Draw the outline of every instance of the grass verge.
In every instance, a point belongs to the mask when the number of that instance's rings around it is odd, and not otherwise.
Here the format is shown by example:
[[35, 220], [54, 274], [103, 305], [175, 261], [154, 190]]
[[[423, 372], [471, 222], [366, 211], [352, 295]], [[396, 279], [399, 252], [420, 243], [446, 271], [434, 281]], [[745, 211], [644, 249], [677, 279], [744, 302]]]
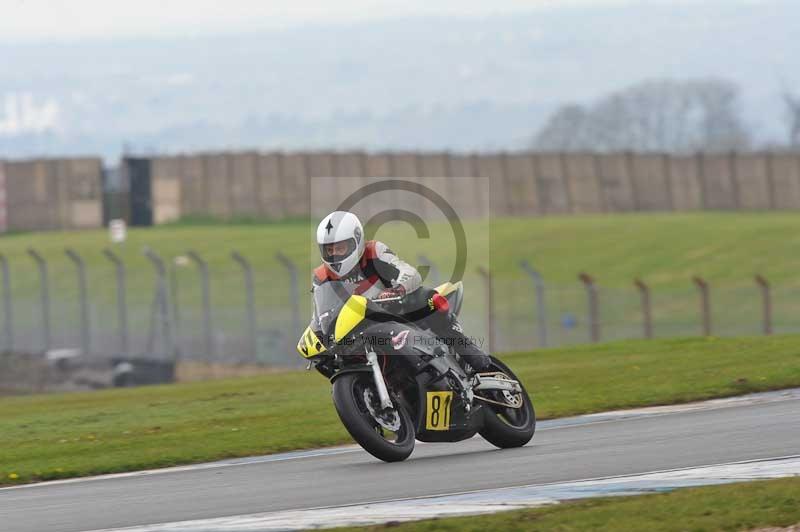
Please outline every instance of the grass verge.
[[[630, 287], [633, 279], [640, 276], [654, 287], [691, 288], [690, 277], [700, 274], [713, 284], [742, 283], [751, 288], [753, 272], [760, 272], [777, 285], [798, 285], [796, 272], [800, 266], [800, 255], [794, 252], [800, 242], [796, 229], [800, 220], [799, 213], [708, 213], [597, 215], [536, 218], [500, 218], [487, 223], [464, 222], [469, 244], [491, 253], [482, 259], [498, 278], [524, 278], [517, 261], [526, 258], [532, 260], [548, 282], [577, 284], [576, 276], [581, 270], [596, 275], [603, 286]], [[152, 267], [141, 252], [145, 244], [168, 259], [194, 249], [208, 261], [212, 280], [220, 283], [239, 267], [230, 260], [230, 249], [237, 249], [250, 259], [258, 272], [283, 272], [273, 255], [279, 251], [297, 261], [305, 280], [310, 278], [310, 269], [320, 263], [312, 234], [317, 220], [294, 220], [278, 223], [261, 223], [257, 220], [239, 219], [235, 223], [215, 224], [204, 218], [190, 218], [185, 221], [152, 228], [131, 228], [127, 242], [111, 246], [132, 272], [143, 270], [150, 282]], [[8, 258], [18, 292], [36, 291], [37, 273], [26, 250], [31, 247], [41, 251], [55, 273], [62, 271], [72, 280], [75, 268], [64, 254], [65, 244], [83, 256], [91, 275], [108, 276], [114, 268], [100, 251], [110, 246], [106, 230], [68, 231], [0, 235], [0, 248]], [[431, 223], [431, 239], [418, 239], [411, 227], [400, 223], [386, 225], [376, 235], [411, 263], [417, 263], [417, 255], [422, 252], [444, 270], [453, 265], [453, 250], [447, 245], [452, 238], [448, 224]]]
[[742, 483], [708, 487], [683, 489], [667, 493], [627, 497], [611, 497], [585, 500], [538, 508], [487, 515], [451, 518], [358, 528], [334, 529], [340, 532], [347, 530], [362, 532], [389, 530], [400, 532], [454, 531], [483, 531], [487, 530], [524, 531], [646, 530], [650, 532], [748, 530], [766, 527], [784, 527], [800, 523], [800, 478], [783, 479]]
[[[288, 372], [250, 378], [72, 394], [11, 397], [0, 400], [0, 483], [5, 484], [144, 469], [234, 457], [332, 445], [350, 441], [333, 408], [328, 381], [313, 373]], [[503, 357], [516, 371], [533, 396], [540, 419], [629, 407], [676, 403], [800, 385], [800, 336], [770, 337], [721, 339], [707, 338], [619, 342], [600, 345], [510, 354]]]

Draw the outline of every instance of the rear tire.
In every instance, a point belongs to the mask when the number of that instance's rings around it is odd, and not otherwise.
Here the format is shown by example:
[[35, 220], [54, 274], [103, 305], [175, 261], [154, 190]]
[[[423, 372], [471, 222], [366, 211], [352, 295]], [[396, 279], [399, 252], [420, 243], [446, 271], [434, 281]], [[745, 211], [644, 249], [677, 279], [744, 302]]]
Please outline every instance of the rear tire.
[[385, 430], [375, 419], [366, 407], [363, 396], [364, 388], [370, 388], [377, 397], [372, 374], [365, 372], [357, 372], [343, 375], [335, 380], [333, 384], [333, 401], [341, 421], [354, 440], [373, 456], [387, 462], [395, 462], [404, 460], [413, 452], [415, 441], [415, 429], [410, 417], [397, 400], [393, 397], [393, 402], [400, 420], [400, 427], [395, 434], [395, 441], [389, 441], [384, 436]]
[[[534, 436], [536, 423], [535, 411], [531, 400], [521, 381], [523, 403], [522, 407], [515, 409], [489, 403], [484, 403], [483, 407], [484, 413], [484, 427], [478, 432], [482, 437], [497, 447], [502, 448], [510, 448], [521, 447], [528, 443]], [[486, 371], [498, 371], [504, 373], [510, 378], [519, 381], [518, 377], [503, 363], [495, 357], [491, 357], [491, 367]]]

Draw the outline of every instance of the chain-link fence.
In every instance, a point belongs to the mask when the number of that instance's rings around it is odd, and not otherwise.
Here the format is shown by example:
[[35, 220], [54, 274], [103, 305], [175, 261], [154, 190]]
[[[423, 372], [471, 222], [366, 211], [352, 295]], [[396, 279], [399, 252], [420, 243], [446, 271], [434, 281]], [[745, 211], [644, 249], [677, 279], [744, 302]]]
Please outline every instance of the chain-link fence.
[[[232, 374], [230, 368], [299, 367], [302, 363], [293, 348], [311, 313], [306, 270], [284, 255], [275, 256], [273, 265], [253, 265], [244, 254], [234, 251], [211, 259], [191, 251], [176, 257], [162, 257], [148, 248], [133, 268], [110, 250], [105, 250], [106, 268], [87, 268], [82, 256], [68, 249], [61, 260], [46, 259], [33, 249], [11, 261], [0, 255], [2, 302], [0, 309], [0, 351], [39, 357], [55, 363], [75, 358], [90, 364], [110, 363], [111, 380], [132, 364], [169, 365], [167, 380], [174, 379], [176, 368], [190, 378]], [[759, 277], [743, 285], [713, 286], [698, 278], [684, 286], [652, 289], [637, 279], [626, 287], [606, 287], [585, 273], [570, 284], [551, 284], [524, 261], [515, 274], [494, 277], [487, 269], [465, 273], [466, 296], [461, 318], [466, 332], [484, 342], [483, 349], [502, 352], [631, 338], [705, 335], [747, 335], [798, 332], [800, 327], [793, 318], [799, 306], [798, 289], [770, 287], [768, 280]], [[437, 266], [423, 255], [417, 258], [430, 286], [442, 281]], [[15, 277], [22, 268], [31, 270]]]
[[[68, 249], [61, 258], [46, 257], [31, 248], [25, 255], [10, 258], [0, 255], [0, 352], [6, 355], [0, 362], [0, 389], [30, 389], [29, 383], [4, 382], [11, 366], [36, 361], [31, 371], [57, 367], [66, 370], [53, 378], [72, 382], [68, 389], [169, 381], [177, 378], [197, 378], [240, 374], [266, 367], [300, 367], [302, 362], [293, 349], [311, 312], [305, 271], [301, 283], [296, 263], [278, 254], [272, 267], [254, 266], [244, 254], [233, 250], [224, 257], [214, 256], [213, 268], [201, 254], [190, 251], [175, 257], [163, 257], [149, 248], [143, 252], [144, 261], [127, 261], [109, 249], [104, 251], [105, 264], [88, 268], [80, 254]], [[66, 368], [92, 369], [77, 373]], [[39, 388], [59, 388], [42, 384]]]
[[633, 280], [629, 286], [604, 286], [590, 275], [582, 274], [571, 284], [549, 284], [529, 266], [517, 277], [492, 280], [493, 316], [486, 314], [485, 321], [494, 320], [495, 342], [497, 351], [511, 351], [637, 338], [660, 338], [709, 335], [718, 336], [733, 336], [795, 333], [800, 331], [800, 323], [793, 319], [800, 307], [800, 289], [789, 287], [772, 287], [767, 280], [759, 276], [748, 284], [712, 285], [703, 279], [687, 280], [686, 286], [673, 286], [652, 288], [640, 280]]

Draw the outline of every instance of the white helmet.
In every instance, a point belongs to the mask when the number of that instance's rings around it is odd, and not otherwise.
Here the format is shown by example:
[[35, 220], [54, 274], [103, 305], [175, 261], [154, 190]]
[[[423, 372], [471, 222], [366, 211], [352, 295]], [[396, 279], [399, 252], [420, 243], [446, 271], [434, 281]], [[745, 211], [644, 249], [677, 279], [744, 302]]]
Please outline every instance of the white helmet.
[[[329, 269], [337, 275], [347, 274], [355, 267], [363, 255], [365, 248], [362, 225], [357, 216], [349, 212], [341, 211], [334, 211], [323, 219], [318, 226], [316, 236], [322, 259]], [[342, 243], [346, 245], [332, 252], [330, 244]]]

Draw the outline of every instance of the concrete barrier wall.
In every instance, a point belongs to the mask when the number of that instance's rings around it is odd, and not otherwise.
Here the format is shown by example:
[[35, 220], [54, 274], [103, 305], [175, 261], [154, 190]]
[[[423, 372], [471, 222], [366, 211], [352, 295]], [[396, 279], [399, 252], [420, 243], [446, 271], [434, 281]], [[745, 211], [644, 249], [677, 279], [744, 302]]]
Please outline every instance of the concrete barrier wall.
[[565, 174], [564, 155], [555, 153], [534, 154], [534, 171], [541, 197], [540, 208], [540, 214], [555, 214], [572, 212], [571, 188], [568, 183], [568, 179]]
[[302, 217], [307, 217], [309, 212], [310, 191], [309, 186], [309, 175], [304, 154], [291, 153], [293, 154], [280, 154], [278, 158], [280, 172], [280, 179], [283, 186], [285, 207], [285, 211], [288, 216], [293, 218]]
[[183, 213], [182, 205], [181, 162], [179, 158], [158, 157], [151, 160], [151, 171], [153, 223], [159, 224], [179, 220]]
[[523, 216], [536, 214], [540, 212], [540, 200], [534, 168], [533, 157], [528, 153], [518, 154], [514, 153], [506, 156], [507, 191], [510, 197], [510, 214]]
[[226, 154], [209, 154], [204, 157], [205, 161], [205, 183], [208, 193], [208, 213], [214, 217], [225, 218], [232, 217], [238, 210], [238, 206], [231, 205], [230, 189], [230, 160], [231, 156]]
[[0, 233], [6, 232], [8, 228], [7, 207], [6, 200], [7, 196], [6, 191], [6, 183], [5, 162], [0, 159]]
[[[480, 217], [485, 211], [477, 181], [463, 178], [478, 177], [489, 181], [491, 214], [495, 216], [516, 216], [581, 213], [755, 209], [800, 209], [800, 159], [796, 153], [740, 153], [675, 156], [660, 154], [533, 153], [529, 152], [478, 154], [420, 153], [311, 152], [307, 153], [279, 153], [207, 154], [179, 157], [181, 164], [167, 168], [180, 168], [183, 173], [178, 180], [185, 189], [177, 193], [168, 187], [163, 189], [166, 204], [180, 197], [182, 214], [200, 213], [224, 218], [252, 214], [272, 218], [302, 216], [339, 205], [347, 194], [377, 178], [394, 177], [412, 182], [419, 191], [424, 186], [456, 202], [462, 207], [474, 204], [476, 209], [467, 209], [468, 216]], [[365, 210], [367, 218], [391, 208], [435, 215], [438, 211], [421, 198], [399, 192], [380, 195]], [[324, 189], [310, 193], [311, 182]], [[174, 208], [156, 209], [174, 214]]]
[[598, 174], [596, 160], [593, 154], [571, 154], [562, 156], [564, 174], [569, 197], [571, 201], [571, 212], [578, 213], [593, 213], [602, 212], [606, 210]]
[[258, 173], [258, 154], [254, 151], [229, 155], [229, 173], [228, 177], [230, 189], [229, 191], [230, 205], [234, 208], [236, 216], [249, 217], [259, 217], [262, 209], [259, 204], [260, 197], [260, 181]]
[[738, 209], [765, 210], [773, 208], [774, 199], [768, 171], [767, 157], [763, 154], [736, 154], [734, 163], [735, 175], [739, 196]]
[[[487, 201], [494, 216], [516, 216], [643, 211], [734, 210], [800, 209], [800, 153], [790, 152], [707, 154], [680, 156], [653, 154], [533, 153], [529, 152], [472, 154], [399, 152], [393, 153], [338, 152], [264, 153], [251, 151], [152, 157], [151, 176], [153, 223], [163, 223], [189, 216], [210, 216], [219, 218], [254, 217], [277, 219], [308, 216], [311, 212], [338, 205], [350, 192], [378, 178], [395, 177], [411, 181], [418, 191], [425, 187], [454, 200], [470, 218], [485, 215]], [[102, 226], [102, 163], [96, 158], [0, 161], [0, 231], [86, 228]], [[416, 194], [386, 193], [367, 209], [370, 217], [389, 207], [437, 216], [438, 210]], [[474, 178], [488, 180], [490, 195], [486, 193]]]
[[491, 213], [497, 213], [502, 212], [507, 214], [511, 210], [506, 178], [505, 157], [503, 154], [486, 154], [478, 157], [476, 161], [478, 176], [489, 179], [490, 201]]
[[[181, 200], [181, 216], [199, 216], [207, 214], [207, 203], [206, 199], [207, 195], [205, 187], [205, 165], [202, 157], [193, 156], [175, 158], [180, 172], [179, 177], [181, 190], [180, 194]], [[154, 197], [154, 203], [158, 204], [158, 199]]]
[[714, 210], [735, 210], [739, 201], [737, 188], [738, 182], [734, 177], [735, 170], [732, 165], [732, 156], [727, 154], [698, 154], [698, 163], [700, 170], [701, 184], [703, 191], [704, 208]]
[[76, 158], [72, 159], [49, 159], [14, 161], [7, 161], [3, 164], [5, 189], [5, 230], [45, 230], [93, 228], [102, 226], [102, 189], [103, 171], [100, 158]]
[[774, 189], [774, 208], [779, 209], [797, 209], [800, 205], [800, 156], [797, 154], [785, 153], [775, 153], [768, 156], [769, 171]]
[[632, 184], [635, 190], [636, 210], [649, 211], [665, 211], [672, 210], [671, 184], [668, 173], [668, 164], [664, 155], [656, 154], [638, 154], [629, 156], [630, 173]]
[[49, 182], [48, 161], [19, 161], [6, 164], [6, 179], [8, 222], [8, 230], [42, 230], [57, 226], [57, 221], [52, 216], [54, 203], [48, 194]]
[[478, 156], [467, 154], [451, 154], [447, 156], [448, 168], [448, 196], [454, 204], [460, 206], [466, 217], [480, 218], [485, 216], [484, 212], [488, 210], [488, 199], [482, 196], [484, 192], [478, 169]]
[[61, 162], [69, 168], [68, 180], [70, 185], [68, 197], [71, 208], [69, 219], [69, 226], [75, 228], [90, 228], [102, 225], [102, 198], [103, 168], [101, 160], [97, 159], [88, 158], [84, 159], [73, 159]]
[[605, 212], [624, 212], [636, 210], [636, 197], [633, 180], [631, 174], [630, 156], [626, 154], [610, 154], [601, 156], [595, 154], [595, 169], [600, 185], [604, 208]]
[[260, 204], [262, 208], [262, 215], [270, 219], [279, 219], [286, 218], [290, 212], [285, 202], [285, 197], [284, 184], [281, 178], [281, 166], [279, 158], [279, 154], [273, 153], [259, 155], [260, 197]]
[[697, 157], [691, 156], [683, 156], [679, 157], [670, 157], [669, 164], [673, 209], [680, 211], [690, 211], [703, 209], [703, 190], [700, 177]]

